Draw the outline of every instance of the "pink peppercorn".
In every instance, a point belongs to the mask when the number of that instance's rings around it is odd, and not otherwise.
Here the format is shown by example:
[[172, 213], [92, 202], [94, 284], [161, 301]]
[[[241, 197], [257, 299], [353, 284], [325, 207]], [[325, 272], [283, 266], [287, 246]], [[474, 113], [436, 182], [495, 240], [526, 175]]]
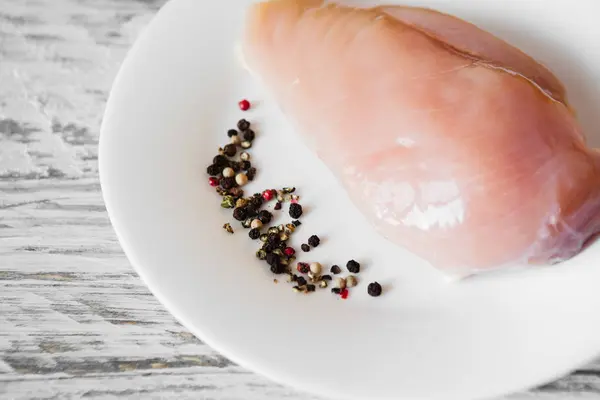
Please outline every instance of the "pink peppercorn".
[[210, 186], [214, 187], [218, 186], [219, 182], [217, 178], [213, 177], [210, 177], [208, 181], [210, 185]]
[[249, 101], [245, 99], [244, 99], [239, 102], [239, 107], [242, 111], [246, 111], [250, 109], [251, 105]]
[[294, 249], [290, 247], [286, 247], [284, 250], [284, 254], [289, 257], [293, 256], [295, 254], [295, 250]]

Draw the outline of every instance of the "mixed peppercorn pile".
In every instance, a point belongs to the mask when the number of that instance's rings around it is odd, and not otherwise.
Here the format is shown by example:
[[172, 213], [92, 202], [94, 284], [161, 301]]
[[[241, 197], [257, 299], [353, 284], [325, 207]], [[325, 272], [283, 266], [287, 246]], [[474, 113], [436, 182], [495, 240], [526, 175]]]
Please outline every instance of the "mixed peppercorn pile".
[[[232, 210], [232, 216], [248, 233], [249, 239], [260, 242], [260, 246], [256, 252], [256, 257], [265, 262], [273, 274], [286, 276], [288, 282], [292, 283], [294, 292], [308, 293], [315, 292], [317, 288], [324, 289], [332, 285], [331, 292], [344, 299], [348, 298], [350, 288], [357, 287], [360, 264], [354, 260], [347, 261], [346, 267], [350, 275], [343, 277], [337, 277], [343, 272], [339, 266], [333, 265], [327, 274], [321, 264], [317, 262], [308, 263], [296, 262], [297, 252], [288, 242], [301, 225], [300, 219], [304, 213], [295, 187], [286, 187], [278, 190], [268, 189], [250, 196], [245, 195], [243, 188], [247, 183], [255, 179], [257, 172], [256, 168], [252, 166], [250, 153], [246, 150], [251, 148], [257, 135], [251, 128], [251, 123], [244, 118], [237, 122], [237, 129], [230, 129], [227, 133], [230, 143], [219, 149], [218, 153], [207, 168], [208, 182], [221, 197], [221, 207]], [[277, 225], [271, 223], [274, 217], [273, 213], [265, 208], [272, 203], [274, 211], [281, 211], [285, 203], [289, 203], [288, 214], [291, 219], [289, 223]], [[301, 250], [306, 253], [320, 245], [321, 241], [317, 235], [311, 235], [306, 242], [301, 245]], [[376, 297], [381, 295], [383, 289], [379, 283], [374, 282], [368, 285], [367, 291], [369, 295]], [[239, 102], [239, 108], [243, 111], [248, 111], [251, 107], [250, 101], [244, 99]], [[222, 227], [232, 235], [235, 231], [229, 222]]]

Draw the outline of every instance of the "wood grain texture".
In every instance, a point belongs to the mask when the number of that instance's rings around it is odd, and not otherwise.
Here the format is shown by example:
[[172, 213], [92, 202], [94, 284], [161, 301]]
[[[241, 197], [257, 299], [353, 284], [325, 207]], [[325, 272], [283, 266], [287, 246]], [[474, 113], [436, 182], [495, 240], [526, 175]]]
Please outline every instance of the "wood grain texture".
[[[106, 0], [0, 0], [0, 399], [192, 399], [209, 400], [308, 399], [312, 397], [277, 385], [234, 365], [190, 334], [165, 311], [134, 273], [122, 252], [108, 220], [97, 178], [97, 142], [99, 126], [111, 82], [128, 47], [163, 1]], [[575, 398], [587, 400], [600, 398], [600, 367], [598, 363], [532, 392], [515, 395], [511, 399], [561, 400]]]

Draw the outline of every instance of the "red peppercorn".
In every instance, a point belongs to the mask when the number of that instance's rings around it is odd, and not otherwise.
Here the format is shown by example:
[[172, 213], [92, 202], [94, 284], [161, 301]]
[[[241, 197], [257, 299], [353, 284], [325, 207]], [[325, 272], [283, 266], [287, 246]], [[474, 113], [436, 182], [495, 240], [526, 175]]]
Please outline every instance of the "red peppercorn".
[[293, 200], [292, 198], [291, 203], [296, 204], [298, 203], [298, 200], [294, 199]]
[[295, 250], [294, 249], [290, 247], [286, 247], [284, 250], [284, 254], [289, 257], [293, 256], [295, 254]]
[[348, 289], [343, 289], [340, 294], [341, 298], [345, 300], [346, 299], [348, 298], [349, 293]]
[[219, 185], [219, 180], [215, 177], [210, 177], [208, 181], [210, 185], [210, 186], [215, 187]]
[[269, 201], [273, 199], [275, 197], [276, 193], [276, 191], [274, 190], [265, 190], [262, 194], [262, 196], [265, 201]]
[[239, 102], [239, 107], [242, 111], [246, 111], [250, 109], [251, 105], [249, 101], [245, 99], [244, 99]]

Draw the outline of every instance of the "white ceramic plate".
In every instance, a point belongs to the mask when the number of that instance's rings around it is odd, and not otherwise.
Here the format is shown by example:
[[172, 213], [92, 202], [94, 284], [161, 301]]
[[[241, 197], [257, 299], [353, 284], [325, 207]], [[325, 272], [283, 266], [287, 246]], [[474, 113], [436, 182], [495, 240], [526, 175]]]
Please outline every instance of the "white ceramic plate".
[[[232, 360], [280, 382], [321, 395], [348, 400], [405, 399], [476, 399], [504, 394], [548, 381], [591, 359], [600, 349], [600, 246], [594, 246], [576, 258], [557, 267], [479, 278], [452, 285], [412, 255], [378, 237], [353, 207], [324, 165], [302, 145], [278, 111], [236, 61], [235, 46], [247, 0], [214, 1], [174, 0], [161, 11], [131, 51], [115, 83], [106, 112], [101, 137], [101, 177], [107, 207], [126, 254], [154, 294], [189, 329]], [[249, 190], [297, 185], [307, 212], [297, 236], [304, 239], [315, 232], [324, 238], [323, 244], [309, 255], [328, 266], [355, 258], [365, 266], [360, 285], [345, 302], [324, 291], [311, 296], [295, 295], [286, 283], [274, 284], [272, 275], [254, 257], [255, 246], [242, 230], [231, 237], [220, 228], [231, 216], [220, 208], [216, 194], [207, 184], [205, 168], [226, 138], [225, 132], [242, 116], [256, 122], [258, 137], [252, 153], [260, 174]], [[595, 16], [595, 2], [580, 0], [574, 8], [569, 1], [516, 0], [512, 1], [427, 0], [407, 2], [434, 7], [473, 21], [517, 45], [550, 66], [565, 81], [588, 133], [600, 126], [597, 106], [600, 102], [600, 27]], [[385, 284], [386, 294], [377, 300], [366, 295], [366, 283], [375, 279]], [[242, 96], [250, 98], [256, 107], [244, 115], [235, 107]]]

